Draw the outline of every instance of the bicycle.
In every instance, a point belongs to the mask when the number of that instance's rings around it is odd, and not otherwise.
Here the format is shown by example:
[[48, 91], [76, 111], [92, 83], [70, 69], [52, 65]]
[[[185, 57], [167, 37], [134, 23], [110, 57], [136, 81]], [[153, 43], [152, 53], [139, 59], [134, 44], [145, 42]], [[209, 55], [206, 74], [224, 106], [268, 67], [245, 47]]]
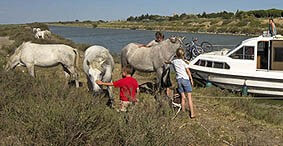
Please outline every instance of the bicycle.
[[199, 40], [196, 38], [192, 38], [192, 41], [189, 43], [185, 44], [185, 56], [187, 60], [189, 60], [193, 58], [194, 58], [199, 55], [207, 52], [211, 52], [213, 49], [213, 48], [212, 44], [206, 41], [205, 41], [200, 44], [197, 41]]

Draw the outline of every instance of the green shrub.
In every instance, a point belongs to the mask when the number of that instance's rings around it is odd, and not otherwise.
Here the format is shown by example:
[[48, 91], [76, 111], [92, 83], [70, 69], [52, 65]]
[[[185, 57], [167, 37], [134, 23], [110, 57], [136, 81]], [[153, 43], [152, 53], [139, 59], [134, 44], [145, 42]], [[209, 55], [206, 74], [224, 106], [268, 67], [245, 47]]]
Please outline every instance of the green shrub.
[[235, 25], [239, 27], [247, 26], [249, 22], [245, 19], [240, 21]]
[[94, 23], [92, 24], [92, 28], [96, 28], [98, 25]]
[[32, 23], [27, 24], [32, 28], [40, 28], [42, 30], [49, 30], [48, 26], [46, 24], [42, 23], [41, 23], [36, 22]]

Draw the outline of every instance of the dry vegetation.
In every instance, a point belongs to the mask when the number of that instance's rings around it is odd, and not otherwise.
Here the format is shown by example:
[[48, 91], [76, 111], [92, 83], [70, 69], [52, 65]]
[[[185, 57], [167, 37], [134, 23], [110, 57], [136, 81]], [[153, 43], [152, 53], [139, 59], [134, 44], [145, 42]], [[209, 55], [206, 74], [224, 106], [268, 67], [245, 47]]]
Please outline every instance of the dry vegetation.
[[[268, 104], [264, 102], [259, 102], [250, 97], [242, 98], [238, 98], [238, 94], [233, 94], [226, 91], [215, 88], [209, 88], [195, 87], [193, 94], [194, 102], [197, 114], [197, 118], [191, 120], [188, 116], [188, 112], [179, 114], [175, 119], [172, 119], [176, 111], [169, 106], [167, 101], [161, 96], [160, 101], [156, 101], [153, 95], [141, 93], [138, 97], [141, 101], [127, 113], [120, 113], [113, 109], [108, 108], [105, 104], [108, 98], [104, 97], [93, 97], [91, 93], [87, 92], [85, 86], [77, 89], [66, 85], [63, 76], [62, 68], [57, 67], [48, 69], [36, 68], [37, 78], [31, 78], [27, 73], [23, 73], [24, 68], [17, 68], [17, 70], [6, 72], [0, 67], [0, 145], [117, 145], [282, 145], [283, 129], [283, 106], [282, 101], [274, 101], [282, 104]], [[8, 36], [15, 41], [13, 44], [5, 46], [0, 50], [6, 50], [0, 53], [0, 66], [2, 67], [6, 62], [4, 55], [12, 52], [15, 47], [19, 45], [23, 41], [34, 40], [31, 34], [31, 28], [27, 25], [18, 25], [14, 26], [0, 26], [0, 36]], [[81, 45], [75, 44], [58, 36], [53, 35], [51, 39], [46, 42], [41, 40], [41, 43], [65, 43], [81, 49], [81, 55], [86, 45]], [[140, 83], [155, 77], [152, 75], [136, 74], [135, 76]], [[120, 78], [120, 65], [116, 64], [114, 74], [114, 80]], [[114, 92], [116, 104], [118, 101], [118, 89], [115, 89]], [[81, 71], [81, 81], [85, 78]]]

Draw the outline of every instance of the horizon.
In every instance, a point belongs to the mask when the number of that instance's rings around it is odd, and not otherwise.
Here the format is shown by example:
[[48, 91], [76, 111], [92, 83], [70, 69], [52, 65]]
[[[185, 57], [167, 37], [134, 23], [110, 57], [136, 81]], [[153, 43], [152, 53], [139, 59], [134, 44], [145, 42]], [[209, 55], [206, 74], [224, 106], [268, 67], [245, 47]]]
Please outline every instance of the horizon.
[[188, 14], [192, 14], [213, 13], [221, 12], [225, 11], [234, 13], [238, 10], [243, 11], [277, 9], [283, 10], [283, 5], [279, 1], [275, 0], [265, 1], [259, 3], [257, 0], [252, 0], [248, 2], [243, 0], [227, 2], [227, 0], [217, 0], [212, 2], [210, 0], [194, 1], [179, 0], [178, 2], [174, 2], [167, 0], [162, 0], [152, 1], [146, 0], [133, 2], [129, 0], [126, 0], [122, 3], [114, 0], [102, 1], [85, 0], [81, 1], [69, 0], [47, 1], [27, 0], [23, 1], [17, 0], [12, 0], [8, 1], [0, 1], [0, 24], [21, 24], [37, 22], [58, 22], [73, 21], [77, 20], [82, 21], [96, 21], [100, 20], [107, 21], [112, 21], [125, 20], [131, 16], [135, 17], [144, 14], [166, 16], [172, 16], [174, 13], [179, 15], [183, 13]]

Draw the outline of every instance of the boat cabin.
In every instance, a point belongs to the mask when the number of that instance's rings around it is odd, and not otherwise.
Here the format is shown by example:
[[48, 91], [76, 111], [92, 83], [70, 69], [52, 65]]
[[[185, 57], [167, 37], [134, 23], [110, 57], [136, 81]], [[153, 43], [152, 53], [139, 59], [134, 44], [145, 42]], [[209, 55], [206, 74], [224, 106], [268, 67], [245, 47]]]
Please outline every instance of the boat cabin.
[[248, 39], [243, 41], [237, 46], [234, 49], [228, 50], [215, 51], [213, 52], [202, 54], [198, 56], [190, 62], [189, 66], [193, 76], [196, 80], [205, 85], [210, 82], [219, 87], [237, 91], [241, 91], [242, 87], [245, 86], [249, 88], [248, 92], [257, 94], [283, 96], [283, 36], [278, 35], [273, 37], [267, 36], [261, 36], [253, 38]]
[[249, 39], [244, 41], [234, 49], [229, 51], [227, 54], [227, 56], [233, 59], [245, 60], [246, 63], [243, 64], [245, 64], [249, 62], [256, 65], [251, 66], [249, 67], [254, 68], [253, 66], [255, 66], [257, 70], [283, 70], [283, 36], [279, 35], [272, 37], [267, 37], [261, 36], [254, 38]]

